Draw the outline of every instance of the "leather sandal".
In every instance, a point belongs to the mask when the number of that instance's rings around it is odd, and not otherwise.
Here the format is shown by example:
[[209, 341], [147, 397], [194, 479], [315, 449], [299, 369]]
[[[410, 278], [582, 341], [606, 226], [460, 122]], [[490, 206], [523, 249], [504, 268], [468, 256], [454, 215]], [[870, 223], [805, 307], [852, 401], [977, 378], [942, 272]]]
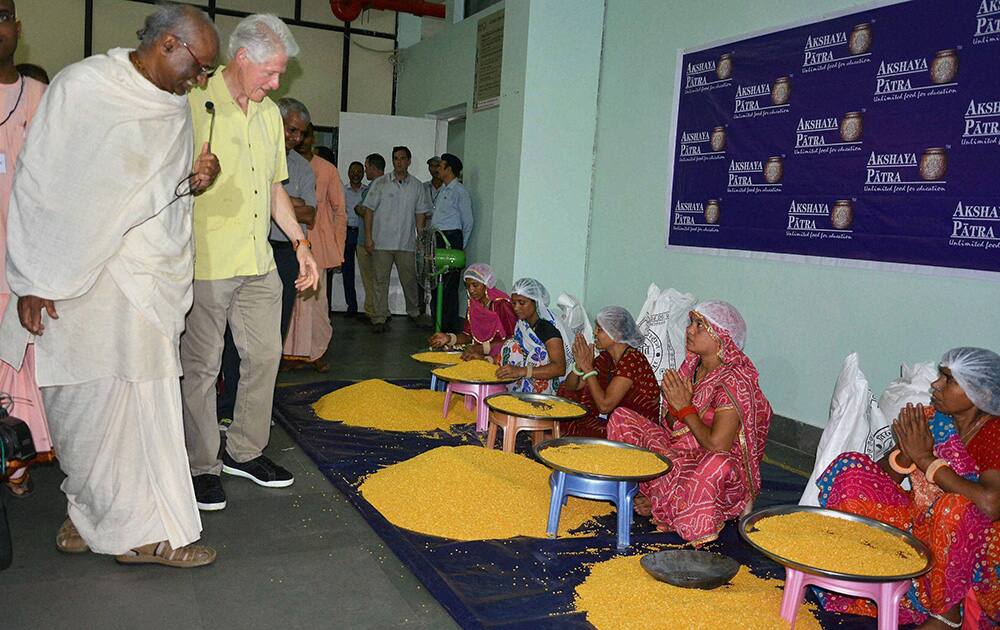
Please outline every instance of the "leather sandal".
[[116, 561], [122, 564], [157, 564], [177, 568], [193, 568], [212, 564], [216, 558], [216, 550], [203, 545], [189, 544], [178, 549], [173, 549], [167, 540], [155, 544], [133, 549], [123, 554], [116, 556]]
[[11, 494], [15, 498], [26, 498], [32, 495], [34, 490], [34, 484], [29, 472], [25, 468], [25, 472], [19, 477], [15, 478], [11, 477], [5, 482]]
[[56, 541], [56, 548], [61, 552], [69, 554], [79, 554], [91, 551], [88, 546], [81, 536], [73, 523], [69, 517], [67, 517], [57, 532]]

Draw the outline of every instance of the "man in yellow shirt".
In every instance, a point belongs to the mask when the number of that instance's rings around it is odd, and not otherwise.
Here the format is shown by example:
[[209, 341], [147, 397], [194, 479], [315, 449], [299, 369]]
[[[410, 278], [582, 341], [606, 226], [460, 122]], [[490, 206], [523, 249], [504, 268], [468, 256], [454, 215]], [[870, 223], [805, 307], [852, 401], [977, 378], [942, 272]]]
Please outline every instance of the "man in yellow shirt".
[[[300, 50], [286, 25], [273, 15], [252, 15], [240, 21], [229, 40], [230, 63], [210, 79], [206, 87], [189, 95], [197, 146], [209, 140], [222, 169], [214, 184], [196, 199], [193, 216], [195, 249], [194, 300], [181, 341], [182, 385], [186, 445], [198, 507], [203, 510], [222, 510], [227, 504], [219, 472], [244, 477], [264, 487], [285, 487], [294, 483], [293, 475], [261, 454], [269, 439], [273, 390], [281, 356], [280, 316], [282, 287], [268, 239], [271, 219], [293, 244], [300, 271], [294, 286], [300, 290], [317, 285], [319, 273], [289, 197], [281, 183], [288, 177], [282, 117], [267, 93], [277, 88], [289, 58]], [[241, 359], [240, 379], [233, 419], [222, 460], [218, 457], [220, 442], [215, 396], [227, 321]]]

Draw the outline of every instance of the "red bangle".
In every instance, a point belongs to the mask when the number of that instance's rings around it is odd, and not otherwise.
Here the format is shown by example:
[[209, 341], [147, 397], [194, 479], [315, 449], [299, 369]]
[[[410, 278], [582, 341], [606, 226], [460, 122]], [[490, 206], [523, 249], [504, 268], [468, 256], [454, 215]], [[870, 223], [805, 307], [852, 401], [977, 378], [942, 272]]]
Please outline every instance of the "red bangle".
[[693, 414], [700, 416], [696, 407], [692, 405], [688, 405], [677, 411], [675, 417], [680, 420], [682, 420], [688, 416], [688, 415]]

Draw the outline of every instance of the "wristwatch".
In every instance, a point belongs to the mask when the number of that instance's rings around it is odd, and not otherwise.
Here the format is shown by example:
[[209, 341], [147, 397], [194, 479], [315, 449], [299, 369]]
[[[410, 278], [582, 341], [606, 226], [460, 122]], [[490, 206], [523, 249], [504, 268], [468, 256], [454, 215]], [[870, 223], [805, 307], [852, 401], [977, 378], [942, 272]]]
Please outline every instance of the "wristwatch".
[[293, 242], [293, 251], [297, 251], [298, 248], [303, 244], [311, 250], [311, 242], [307, 239], [299, 239], [294, 241]]

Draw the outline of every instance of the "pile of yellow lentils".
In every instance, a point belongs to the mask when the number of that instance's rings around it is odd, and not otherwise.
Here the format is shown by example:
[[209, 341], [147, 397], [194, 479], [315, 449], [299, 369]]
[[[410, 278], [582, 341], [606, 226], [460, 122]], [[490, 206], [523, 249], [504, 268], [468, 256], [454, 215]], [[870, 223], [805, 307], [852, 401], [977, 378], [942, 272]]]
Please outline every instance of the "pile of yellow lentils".
[[539, 453], [547, 460], [562, 467], [586, 473], [618, 477], [644, 476], [661, 474], [667, 471], [668, 465], [651, 452], [637, 449], [625, 448], [618, 448], [601, 444], [570, 444], [546, 448]]
[[[575, 589], [575, 609], [586, 612], [587, 620], [600, 630], [717, 630], [721, 628], [738, 628], [742, 630], [787, 630], [789, 624], [780, 618], [781, 589], [782, 581], [763, 579], [754, 576], [743, 566], [730, 583], [713, 590], [685, 589], [660, 582], [645, 572], [640, 563], [640, 555], [615, 558], [592, 565], [588, 578]], [[813, 604], [802, 604], [796, 619], [796, 627], [819, 630], [821, 626], [810, 610], [814, 609]]]
[[525, 417], [549, 417], [556, 418], [575, 417], [585, 413], [585, 409], [579, 405], [568, 401], [552, 399], [536, 402], [525, 401], [512, 395], [498, 395], [490, 398], [490, 407], [514, 416]]
[[922, 569], [927, 562], [912, 547], [893, 535], [866, 524], [810, 512], [800, 512], [791, 514], [766, 517], [755, 524], [757, 531], [747, 533], [750, 539], [755, 543], [779, 556], [813, 568], [853, 575], [878, 576], [904, 575]]
[[447, 418], [442, 418], [444, 393], [427, 390], [412, 390], [394, 385], [382, 380], [373, 379], [364, 381], [334, 391], [320, 398], [312, 407], [319, 418], [343, 422], [348, 425], [391, 431], [410, 432], [426, 432], [438, 429], [449, 431], [450, 425], [471, 423], [475, 421], [473, 413], [465, 409], [462, 398], [457, 396], [452, 399]]
[[[545, 538], [550, 496], [549, 469], [520, 455], [474, 446], [436, 448], [368, 476], [360, 487], [361, 495], [395, 526], [431, 535], [459, 540], [503, 539], [518, 536]], [[561, 512], [559, 535], [566, 536], [592, 518], [611, 513], [610, 503], [571, 498]]]
[[461, 357], [461, 353], [455, 352], [433, 351], [414, 353], [411, 357], [419, 362], [437, 365], [453, 365], [462, 361]]
[[458, 364], [433, 370], [434, 374], [447, 380], [482, 383], [483, 382], [504, 382], [497, 379], [496, 373], [498, 366], [490, 362], [483, 360], [478, 359], [469, 361], [463, 361]]

